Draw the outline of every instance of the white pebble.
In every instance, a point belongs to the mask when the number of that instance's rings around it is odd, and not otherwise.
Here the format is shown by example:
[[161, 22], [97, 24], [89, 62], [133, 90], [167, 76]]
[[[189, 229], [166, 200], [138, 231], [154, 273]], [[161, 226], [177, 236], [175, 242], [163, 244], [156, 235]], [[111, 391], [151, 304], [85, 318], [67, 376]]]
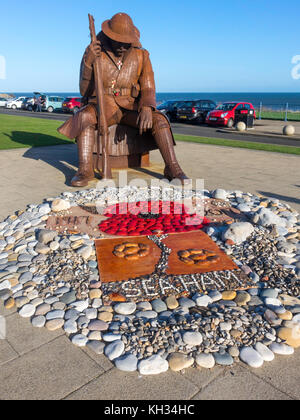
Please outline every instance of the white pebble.
[[243, 347], [240, 352], [240, 359], [245, 363], [251, 367], [256, 368], [260, 368], [263, 364], [264, 360], [260, 354], [255, 350], [251, 347]]
[[115, 340], [106, 346], [104, 352], [107, 357], [111, 360], [113, 360], [121, 356], [124, 351], [125, 346], [123, 342], [120, 340]]
[[119, 303], [114, 306], [114, 310], [117, 314], [128, 315], [132, 314], [135, 312], [136, 308], [136, 304], [133, 302], [127, 302], [125, 303]]
[[215, 365], [215, 360], [212, 354], [201, 353], [196, 356], [196, 363], [201, 367], [209, 369], [213, 368]]
[[142, 360], [138, 363], [138, 369], [140, 374], [143, 375], [154, 375], [162, 373], [167, 371], [168, 369], [168, 361], [162, 358], [158, 355], [154, 355], [146, 359]]
[[266, 346], [260, 342], [257, 342], [255, 345], [255, 349], [260, 355], [263, 359], [265, 361], [270, 361], [274, 360], [274, 353]]
[[294, 348], [286, 344], [282, 343], [273, 342], [269, 347], [272, 352], [276, 354], [283, 355], [292, 355], [294, 352]]
[[24, 318], [28, 318], [34, 315], [34, 314], [36, 310], [35, 306], [31, 304], [25, 304], [21, 309], [19, 312], [20, 316]]
[[187, 331], [183, 333], [182, 338], [185, 344], [193, 346], [196, 346], [201, 344], [203, 340], [201, 333], [200, 333], [196, 331]]

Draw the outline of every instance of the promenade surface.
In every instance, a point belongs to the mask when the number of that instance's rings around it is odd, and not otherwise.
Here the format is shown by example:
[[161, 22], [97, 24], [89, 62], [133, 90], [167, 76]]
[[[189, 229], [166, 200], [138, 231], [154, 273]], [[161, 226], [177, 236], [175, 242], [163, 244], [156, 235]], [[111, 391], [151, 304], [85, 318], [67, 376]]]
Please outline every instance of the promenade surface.
[[[129, 374], [117, 370], [105, 356], [98, 356], [85, 349], [75, 347], [68, 339], [62, 331], [50, 332], [45, 329], [34, 329], [29, 321], [20, 317], [15, 310], [5, 310], [0, 304], [0, 315], [5, 316], [7, 327], [7, 336], [5, 340], [0, 340], [0, 399], [109, 399], [113, 400], [132, 399], [142, 400], [151, 399], [163, 400], [202, 399], [300, 399], [300, 349], [296, 350], [293, 356], [276, 356], [275, 360], [258, 369], [253, 369], [240, 362], [230, 367], [216, 367], [212, 370], [189, 368], [183, 373], [168, 372], [157, 376], [140, 377], [137, 372]], [[191, 178], [204, 178], [207, 189], [221, 188], [247, 191], [277, 198], [300, 211], [300, 160], [299, 156], [188, 143], [178, 143], [177, 154], [184, 169]], [[70, 180], [74, 173], [77, 157], [75, 145], [0, 151], [0, 220], [31, 203], [40, 203], [45, 198], [55, 196], [64, 191], [73, 190], [69, 185]], [[129, 172], [129, 180], [140, 176], [147, 180], [162, 173], [163, 167], [160, 154], [156, 151], [151, 154], [152, 166], [146, 170]]]

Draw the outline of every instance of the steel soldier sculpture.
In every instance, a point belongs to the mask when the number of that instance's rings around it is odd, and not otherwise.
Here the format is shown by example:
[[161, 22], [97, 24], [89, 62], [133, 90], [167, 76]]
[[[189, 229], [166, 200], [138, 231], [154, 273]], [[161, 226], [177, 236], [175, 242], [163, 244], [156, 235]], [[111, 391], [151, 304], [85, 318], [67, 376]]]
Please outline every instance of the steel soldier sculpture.
[[[102, 30], [86, 49], [82, 60], [80, 74], [80, 92], [83, 97], [83, 107], [72, 117], [57, 130], [71, 139], [76, 138], [77, 142], [79, 159], [79, 168], [71, 183], [75, 187], [82, 187], [87, 185], [94, 177], [93, 154], [98, 117], [101, 121], [101, 113], [105, 113], [106, 120], [108, 127], [117, 124], [125, 125], [139, 129], [140, 134], [150, 131], [161, 154], [165, 163], [164, 176], [170, 180], [178, 178], [182, 182], [187, 178], [178, 163], [174, 148], [175, 142], [168, 119], [156, 109], [156, 100], [154, 75], [148, 51], [142, 48], [140, 42], [140, 33], [134, 25], [130, 16], [124, 13], [119, 13], [102, 23]], [[98, 59], [101, 64], [101, 74], [104, 97], [104, 109], [100, 111], [100, 117], [97, 111], [97, 94], [95, 90], [95, 64]], [[103, 178], [111, 178], [111, 173], [109, 169], [103, 174]]]

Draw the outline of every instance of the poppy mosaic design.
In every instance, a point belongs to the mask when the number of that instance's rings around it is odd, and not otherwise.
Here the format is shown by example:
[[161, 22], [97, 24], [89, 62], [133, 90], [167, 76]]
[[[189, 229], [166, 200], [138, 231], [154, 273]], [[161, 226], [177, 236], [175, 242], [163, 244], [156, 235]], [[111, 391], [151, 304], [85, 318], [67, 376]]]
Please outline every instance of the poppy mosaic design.
[[209, 224], [209, 220], [205, 217], [195, 213], [193, 214], [181, 203], [170, 201], [139, 201], [141, 202], [115, 204], [107, 208], [103, 214], [108, 218], [99, 224], [99, 229], [104, 232], [110, 235], [125, 236], [134, 236], [186, 232], [198, 230]]

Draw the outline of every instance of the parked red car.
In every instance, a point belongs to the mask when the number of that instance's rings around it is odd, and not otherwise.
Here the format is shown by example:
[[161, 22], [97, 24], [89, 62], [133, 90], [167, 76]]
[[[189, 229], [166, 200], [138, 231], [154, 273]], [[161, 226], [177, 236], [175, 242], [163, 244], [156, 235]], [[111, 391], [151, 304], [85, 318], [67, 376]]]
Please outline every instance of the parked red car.
[[230, 129], [235, 124], [236, 112], [238, 111], [241, 113], [247, 113], [251, 108], [254, 112], [254, 118], [256, 118], [254, 106], [250, 103], [244, 102], [231, 101], [233, 102], [226, 102], [220, 105], [214, 110], [208, 113], [206, 119], [206, 123], [210, 125], [221, 125], [226, 126]]
[[71, 112], [75, 114], [80, 108], [81, 106], [81, 98], [77, 97], [72, 98], [70, 97], [65, 99], [62, 105], [62, 111], [66, 113]]

